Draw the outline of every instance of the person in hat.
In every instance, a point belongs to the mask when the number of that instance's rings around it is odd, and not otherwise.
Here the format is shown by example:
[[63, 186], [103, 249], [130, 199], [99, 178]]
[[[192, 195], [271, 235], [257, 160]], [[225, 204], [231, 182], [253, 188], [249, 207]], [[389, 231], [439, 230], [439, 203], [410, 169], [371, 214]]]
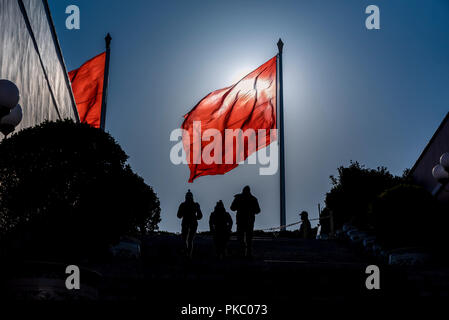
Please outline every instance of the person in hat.
[[308, 213], [307, 211], [303, 211], [300, 213], [301, 223], [299, 233], [300, 238], [306, 239], [310, 239], [312, 236], [311, 230], [311, 226], [310, 222], [308, 218]]
[[198, 220], [201, 220], [203, 215], [201, 211], [200, 206], [197, 202], [194, 202], [193, 195], [189, 189], [185, 196], [185, 202], [181, 203], [178, 209], [177, 217], [183, 220], [181, 224], [182, 228], [182, 238], [185, 243], [186, 247], [186, 252], [189, 257], [192, 257], [193, 249], [193, 243], [194, 237], [196, 233], [198, 224]]
[[214, 238], [215, 247], [216, 247], [217, 256], [221, 259], [226, 255], [227, 244], [230, 238], [233, 221], [230, 215], [226, 210], [221, 199], [216, 204], [214, 211], [211, 213], [209, 221], [210, 230]]

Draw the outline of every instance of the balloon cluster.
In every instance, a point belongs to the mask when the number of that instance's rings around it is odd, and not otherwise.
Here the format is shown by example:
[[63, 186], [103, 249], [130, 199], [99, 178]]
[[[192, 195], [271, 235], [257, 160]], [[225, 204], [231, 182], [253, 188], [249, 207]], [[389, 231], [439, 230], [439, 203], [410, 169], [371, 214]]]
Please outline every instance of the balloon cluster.
[[5, 137], [9, 134], [14, 131], [15, 127], [21, 122], [22, 118], [22, 107], [18, 104], [20, 96], [19, 94], [19, 90], [16, 85], [12, 82], [8, 80], [4, 79], [0, 79], [0, 130], [4, 135]]
[[435, 179], [439, 182], [443, 184], [449, 182], [449, 152], [446, 152], [441, 155], [440, 159], [440, 163], [434, 166], [432, 170], [432, 174]]

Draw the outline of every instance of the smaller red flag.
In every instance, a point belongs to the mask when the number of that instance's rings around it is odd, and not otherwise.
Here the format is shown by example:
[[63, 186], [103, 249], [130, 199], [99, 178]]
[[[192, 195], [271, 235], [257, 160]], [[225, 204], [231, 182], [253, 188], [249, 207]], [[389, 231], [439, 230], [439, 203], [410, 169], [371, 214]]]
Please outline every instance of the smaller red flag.
[[100, 128], [103, 88], [106, 52], [103, 52], [83, 64], [80, 68], [73, 70], [68, 73], [72, 85], [72, 89], [77, 107], [80, 120], [81, 123], [86, 123], [96, 128]]

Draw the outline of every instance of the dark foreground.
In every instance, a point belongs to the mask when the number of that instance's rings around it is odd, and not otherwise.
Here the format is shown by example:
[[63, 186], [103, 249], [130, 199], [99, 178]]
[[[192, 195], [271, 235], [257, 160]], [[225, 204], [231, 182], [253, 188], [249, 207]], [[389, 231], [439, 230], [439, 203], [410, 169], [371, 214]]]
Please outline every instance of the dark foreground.
[[[303, 308], [315, 308], [314, 314], [318, 315], [336, 308], [362, 306], [378, 307], [387, 305], [408, 306], [423, 302], [443, 302], [448, 300], [449, 273], [447, 268], [431, 266], [411, 267], [394, 267], [382, 264], [348, 244], [335, 241], [328, 241], [262, 237], [254, 238], [254, 258], [250, 260], [238, 256], [237, 242], [232, 238], [229, 248], [229, 256], [221, 261], [215, 257], [212, 239], [208, 236], [196, 236], [193, 260], [187, 259], [183, 254], [183, 246], [179, 236], [161, 235], [147, 238], [143, 244], [142, 259], [122, 259], [88, 266], [102, 274], [101, 280], [98, 284], [98, 301], [103, 305], [115, 306], [130, 304], [152, 314], [164, 313], [167, 319], [183, 319], [187, 317], [181, 315], [182, 307], [195, 306], [215, 306], [223, 311], [226, 304], [242, 304], [267, 305], [270, 316], [261, 319], [276, 319], [280, 314], [289, 315], [300, 313]], [[380, 290], [368, 290], [365, 285], [366, 267], [373, 263], [380, 267]], [[233, 318], [215, 313], [214, 318]], [[197, 320], [208, 316], [195, 316]], [[333, 306], [329, 310], [323, 306]]]
[[[196, 236], [194, 258], [190, 260], [184, 257], [182, 243], [179, 236], [157, 236], [146, 239], [140, 272], [129, 278], [120, 279], [111, 277], [104, 288], [102, 299], [120, 300], [133, 299], [137, 302], [153, 306], [168, 305], [170, 310], [177, 315], [182, 307], [189, 304], [197, 306], [212, 305], [223, 306], [227, 304], [266, 304], [271, 307], [273, 313], [296, 314], [302, 307], [331, 305], [340, 307], [345, 305], [354, 306], [358, 304], [374, 306], [403, 302], [406, 304], [423, 301], [448, 300], [449, 270], [432, 267], [393, 267], [382, 264], [347, 244], [334, 241], [328, 241], [259, 237], [254, 240], [254, 258], [249, 260], [239, 256], [238, 244], [233, 237], [229, 246], [229, 257], [221, 261], [215, 257], [212, 239], [208, 236]], [[381, 290], [368, 290], [364, 284], [368, 275], [364, 272], [369, 264], [379, 265], [381, 274]]]

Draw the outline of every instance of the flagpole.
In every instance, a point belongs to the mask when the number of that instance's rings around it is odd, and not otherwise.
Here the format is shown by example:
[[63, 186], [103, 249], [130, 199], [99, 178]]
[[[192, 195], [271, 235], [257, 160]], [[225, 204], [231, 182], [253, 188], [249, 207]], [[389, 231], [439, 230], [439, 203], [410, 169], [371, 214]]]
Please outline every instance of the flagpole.
[[105, 130], [106, 115], [107, 99], [107, 93], [109, 76], [109, 72], [110, 50], [110, 43], [112, 38], [111, 37], [109, 33], [108, 33], [105, 38], [106, 50], [105, 65], [104, 78], [103, 86], [102, 101], [101, 116], [100, 123], [100, 129]]
[[283, 85], [282, 62], [282, 53], [284, 44], [281, 39], [277, 42], [278, 50], [278, 59], [277, 86], [279, 106], [279, 126], [278, 124], [279, 132], [280, 156], [280, 228], [281, 231], [285, 230], [286, 220], [285, 185], [285, 162], [284, 139], [284, 121], [283, 98]]

